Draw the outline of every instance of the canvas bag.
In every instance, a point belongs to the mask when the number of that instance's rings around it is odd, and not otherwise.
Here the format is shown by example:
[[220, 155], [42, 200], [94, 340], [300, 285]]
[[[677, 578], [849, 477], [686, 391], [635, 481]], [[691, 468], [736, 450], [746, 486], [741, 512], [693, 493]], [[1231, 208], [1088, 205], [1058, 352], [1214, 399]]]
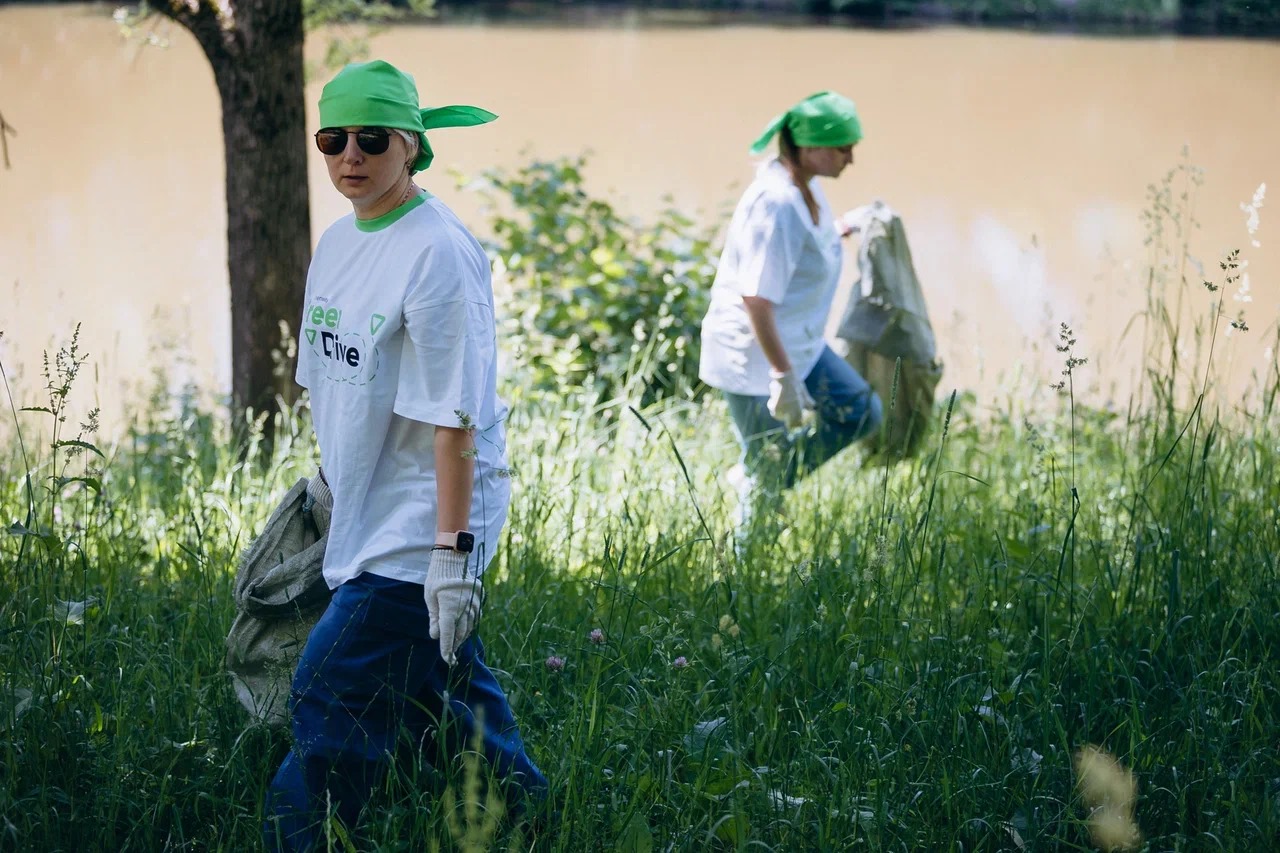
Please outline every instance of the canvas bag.
[[270, 726], [288, 725], [287, 701], [294, 672], [309, 634], [333, 595], [323, 577], [323, 561], [333, 504], [332, 494], [319, 472], [312, 478], [300, 478], [274, 510], [261, 533], [249, 546], [241, 559], [234, 585], [236, 615], [226, 639], [226, 664], [237, 698], [255, 720]]
[[862, 234], [857, 261], [858, 277], [834, 328], [834, 337], [844, 344], [846, 361], [868, 381], [884, 403], [884, 426], [878, 434], [867, 439], [868, 447], [894, 460], [917, 454], [931, 422], [935, 391], [943, 371], [927, 309], [901, 218], [884, 202], [879, 200], [844, 214], [844, 222]]

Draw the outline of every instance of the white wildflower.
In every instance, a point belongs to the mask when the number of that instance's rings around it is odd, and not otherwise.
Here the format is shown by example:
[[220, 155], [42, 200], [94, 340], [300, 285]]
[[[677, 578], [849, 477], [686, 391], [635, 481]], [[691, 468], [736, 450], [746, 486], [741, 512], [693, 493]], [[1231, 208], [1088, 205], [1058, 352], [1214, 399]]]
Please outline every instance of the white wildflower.
[[981, 718], [988, 721], [1002, 725], [1007, 724], [1004, 716], [997, 711], [994, 706], [995, 695], [991, 688], [987, 688], [983, 695], [981, 704], [974, 706], [973, 711]]
[[768, 792], [774, 808], [780, 811], [791, 809], [798, 809], [809, 802], [806, 798], [787, 795], [780, 791], [774, 790]]
[[1254, 301], [1249, 292], [1250, 290], [1250, 279], [1248, 273], [1244, 273], [1240, 278], [1240, 283], [1239, 288], [1233, 297], [1234, 301], [1244, 303], [1248, 303]]
[[59, 599], [55, 599], [54, 612], [56, 618], [66, 624], [83, 625], [87, 612], [98, 602], [94, 596], [82, 601], [66, 601]]
[[[1263, 205], [1266, 188], [1265, 181], [1258, 186], [1253, 195], [1251, 203], [1240, 203], [1240, 209], [1247, 214], [1246, 227], [1250, 236], [1255, 235], [1260, 226], [1260, 217], [1258, 212]], [[1256, 239], [1251, 239], [1251, 245], [1256, 248], [1262, 244]]]
[[1020, 752], [1016, 752], [1011, 759], [1011, 766], [1014, 771], [1018, 771], [1025, 772], [1031, 775], [1037, 775], [1040, 771], [1043, 756], [1034, 750], [1029, 748], [1023, 748]]

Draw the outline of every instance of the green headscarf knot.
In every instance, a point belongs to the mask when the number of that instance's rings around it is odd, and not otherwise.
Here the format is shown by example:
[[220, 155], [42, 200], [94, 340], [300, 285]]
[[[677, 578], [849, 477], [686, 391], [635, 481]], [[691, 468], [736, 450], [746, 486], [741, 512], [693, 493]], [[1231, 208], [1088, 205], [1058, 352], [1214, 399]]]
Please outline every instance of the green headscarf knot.
[[423, 109], [419, 105], [419, 97], [413, 78], [385, 61], [376, 60], [368, 62], [348, 64], [324, 86], [319, 103], [321, 128], [358, 126], [395, 128], [417, 133], [421, 149], [410, 170], [415, 173], [428, 169], [434, 158], [434, 153], [424, 131], [429, 129], [474, 126], [493, 121], [498, 115], [481, 108], [463, 105], [454, 105]]
[[763, 133], [751, 146], [750, 153], [756, 155], [762, 153], [770, 141], [784, 126], [789, 129], [797, 146], [810, 147], [838, 147], [855, 144], [862, 139], [862, 130], [854, 102], [835, 92], [825, 91], [812, 95], [773, 119]]

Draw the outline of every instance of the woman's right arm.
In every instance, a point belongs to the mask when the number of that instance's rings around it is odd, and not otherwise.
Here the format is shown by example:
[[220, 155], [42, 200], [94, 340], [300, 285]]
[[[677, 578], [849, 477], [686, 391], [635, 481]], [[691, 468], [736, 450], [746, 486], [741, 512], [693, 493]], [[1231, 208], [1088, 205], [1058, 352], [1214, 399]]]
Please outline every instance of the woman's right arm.
[[767, 298], [756, 296], [743, 296], [742, 299], [754, 332], [769, 363], [773, 370], [780, 374], [791, 371], [791, 365], [779, 334], [775, 317], [775, 304]]
[[776, 319], [777, 306], [784, 302], [808, 233], [792, 195], [795, 189], [780, 190], [771, 185], [757, 197], [746, 210], [742, 220], [731, 225], [729, 239], [733, 241], [738, 253], [736, 276], [740, 296], [756, 338], [773, 371], [780, 374], [791, 370], [790, 360], [782, 342]]

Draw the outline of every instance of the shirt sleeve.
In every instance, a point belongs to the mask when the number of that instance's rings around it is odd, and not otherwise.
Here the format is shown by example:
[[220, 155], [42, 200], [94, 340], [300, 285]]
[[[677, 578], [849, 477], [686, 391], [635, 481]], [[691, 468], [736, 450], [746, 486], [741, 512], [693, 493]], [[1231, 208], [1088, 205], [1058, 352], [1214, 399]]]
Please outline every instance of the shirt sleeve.
[[305, 389], [310, 389], [309, 383], [303, 363], [303, 350], [300, 345], [298, 348], [298, 357], [294, 377], [296, 384]]
[[442, 427], [484, 427], [480, 419], [496, 355], [496, 337], [492, 307], [471, 297], [483, 288], [477, 279], [484, 273], [473, 263], [464, 262], [455, 249], [446, 245], [432, 248], [419, 276], [407, 295], [404, 312], [405, 338], [393, 411], [404, 417]]
[[308, 373], [306, 366], [306, 355], [307, 349], [304, 339], [308, 326], [307, 322], [311, 293], [312, 271], [315, 267], [316, 259], [319, 255], [319, 245], [313, 256], [312, 261], [308, 268], [304, 290], [304, 297], [300, 321], [295, 333], [297, 354], [295, 369], [295, 382], [304, 389], [310, 389]]
[[806, 231], [793, 204], [788, 200], [767, 193], [761, 195], [748, 210], [737, 238], [739, 246], [738, 280], [742, 296], [758, 296], [777, 304], [783, 301], [802, 252]]

